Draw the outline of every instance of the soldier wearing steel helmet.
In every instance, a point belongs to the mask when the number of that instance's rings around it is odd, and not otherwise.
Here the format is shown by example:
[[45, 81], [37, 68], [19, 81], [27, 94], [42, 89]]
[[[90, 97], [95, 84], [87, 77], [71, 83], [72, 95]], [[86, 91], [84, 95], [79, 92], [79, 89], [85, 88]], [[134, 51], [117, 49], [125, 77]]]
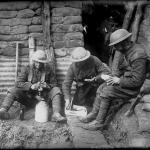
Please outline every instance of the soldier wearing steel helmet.
[[141, 44], [133, 43], [130, 40], [132, 33], [129, 33], [127, 30], [123, 29], [118, 29], [111, 34], [110, 38], [110, 42], [109, 46], [114, 46], [115, 50], [120, 51], [124, 56], [125, 61], [126, 59], [126, 67], [123, 71], [122, 75], [118, 76], [111, 76], [105, 80], [106, 82], [99, 87], [97, 92], [98, 94], [98, 98], [97, 98], [95, 103], [97, 104], [87, 116], [81, 119], [80, 120], [85, 123], [87, 123], [82, 127], [88, 130], [98, 130], [98, 129], [102, 130], [104, 126], [107, 114], [110, 104], [110, 102], [118, 99], [124, 101], [124, 102], [128, 100], [137, 96], [144, 81], [146, 76], [146, 61], [147, 56], [144, 49]]
[[62, 93], [60, 89], [57, 85], [57, 82], [55, 77], [52, 71], [48, 65], [47, 64], [48, 60], [46, 55], [44, 51], [42, 50], [38, 50], [33, 54], [32, 58], [33, 62], [32, 65], [28, 65], [22, 68], [22, 69], [15, 84], [15, 87], [8, 91], [8, 92], [1, 106], [0, 113], [0, 119], [8, 119], [10, 118], [10, 114], [8, 112], [14, 101], [17, 101], [27, 107], [34, 107], [39, 100], [42, 100], [37, 95], [38, 89], [40, 88], [44, 89], [42, 91], [42, 96], [47, 102], [52, 104], [53, 110], [52, 121], [63, 121], [67, 119], [60, 114], [61, 108], [62, 97]]
[[[66, 108], [69, 109], [71, 108], [72, 104], [83, 106], [87, 106], [87, 108], [89, 108], [88, 106], [92, 106], [96, 95], [96, 91], [99, 85], [104, 81], [101, 77], [102, 73], [105, 74], [110, 74], [110, 70], [107, 66], [106, 64], [105, 64], [101, 61], [95, 56], [91, 55], [89, 51], [82, 47], [78, 47], [74, 49], [71, 55], [71, 59], [72, 63], [69, 68], [65, 77], [65, 79], [62, 87], [66, 103]], [[77, 82], [76, 83], [76, 90], [72, 100], [71, 93], [71, 89], [73, 81]]]

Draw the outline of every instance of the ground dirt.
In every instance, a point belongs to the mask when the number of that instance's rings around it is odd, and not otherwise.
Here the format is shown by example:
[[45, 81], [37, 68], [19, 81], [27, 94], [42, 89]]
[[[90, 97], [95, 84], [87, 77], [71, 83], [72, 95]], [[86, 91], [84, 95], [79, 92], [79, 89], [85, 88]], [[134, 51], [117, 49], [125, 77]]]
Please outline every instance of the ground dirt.
[[[34, 118], [34, 109], [31, 109], [25, 112], [25, 117], [23, 121], [19, 120], [19, 111], [20, 113], [19, 103], [15, 102], [14, 104], [9, 111], [11, 115], [11, 119], [9, 120], [0, 120], [0, 148], [73, 148], [72, 137], [67, 123], [58, 123], [49, 121], [45, 123], [40, 123], [35, 121]], [[1, 102], [4, 97], [2, 95], [1, 97]]]

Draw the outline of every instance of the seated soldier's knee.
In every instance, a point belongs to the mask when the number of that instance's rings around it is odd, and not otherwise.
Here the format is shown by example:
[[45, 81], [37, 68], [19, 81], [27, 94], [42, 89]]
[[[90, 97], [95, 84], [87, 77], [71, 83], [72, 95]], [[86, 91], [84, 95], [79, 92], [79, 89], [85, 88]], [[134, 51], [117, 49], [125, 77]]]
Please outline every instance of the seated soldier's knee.
[[49, 93], [49, 96], [52, 100], [56, 95], [60, 95], [58, 96], [62, 95], [62, 93], [59, 87], [53, 87]]

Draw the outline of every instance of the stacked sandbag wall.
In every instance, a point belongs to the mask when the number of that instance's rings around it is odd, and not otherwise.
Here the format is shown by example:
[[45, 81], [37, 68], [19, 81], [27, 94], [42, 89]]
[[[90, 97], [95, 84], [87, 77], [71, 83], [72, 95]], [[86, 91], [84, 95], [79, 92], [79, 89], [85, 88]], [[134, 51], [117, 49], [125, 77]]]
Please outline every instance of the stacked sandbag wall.
[[19, 51], [18, 68], [18, 72], [22, 66], [28, 63], [29, 59], [29, 47], [28, 40], [30, 35], [36, 39], [36, 46], [42, 46], [43, 44], [42, 39], [43, 41], [43, 33], [41, 11], [42, 6], [42, 2], [38, 1], [5, 1], [7, 2], [3, 1], [1, 2], [0, 3], [0, 94], [5, 94], [9, 88], [10, 88], [14, 86], [15, 77], [16, 57], [15, 59], [16, 51], [16, 41], [21, 42], [21, 44], [19, 44]]
[[51, 23], [52, 21], [51, 28], [52, 40], [53, 46], [55, 53], [57, 69], [57, 78], [60, 85], [60, 87], [64, 79], [66, 72], [68, 68], [71, 63], [70, 58], [70, 54], [74, 48], [80, 46], [84, 47], [83, 32], [82, 34], [83, 29], [82, 22], [82, 2], [78, 1], [61, 1], [63, 2], [57, 1], [58, 2], [54, 1], [51, 4]]

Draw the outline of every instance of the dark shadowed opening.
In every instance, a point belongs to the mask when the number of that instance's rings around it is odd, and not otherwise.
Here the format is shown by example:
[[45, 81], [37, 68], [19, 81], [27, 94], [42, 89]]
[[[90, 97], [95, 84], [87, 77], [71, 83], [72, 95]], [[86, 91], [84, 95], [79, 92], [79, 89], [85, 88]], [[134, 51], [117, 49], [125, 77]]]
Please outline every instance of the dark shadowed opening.
[[123, 5], [99, 4], [89, 4], [91, 5], [86, 5], [83, 7], [82, 18], [82, 22], [84, 29], [83, 33], [84, 35], [84, 47], [89, 50], [90, 50], [91, 53], [99, 58], [104, 62], [108, 63], [109, 53], [109, 49], [108, 45], [109, 41], [109, 37], [110, 33], [117, 29], [117, 28], [121, 28], [123, 22], [124, 16], [126, 12], [124, 7]]

